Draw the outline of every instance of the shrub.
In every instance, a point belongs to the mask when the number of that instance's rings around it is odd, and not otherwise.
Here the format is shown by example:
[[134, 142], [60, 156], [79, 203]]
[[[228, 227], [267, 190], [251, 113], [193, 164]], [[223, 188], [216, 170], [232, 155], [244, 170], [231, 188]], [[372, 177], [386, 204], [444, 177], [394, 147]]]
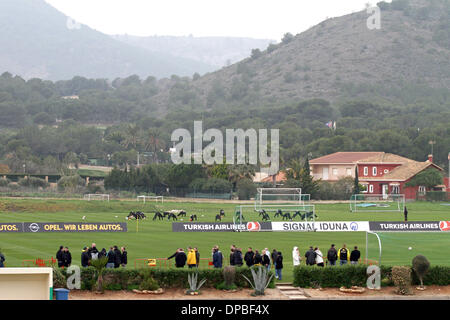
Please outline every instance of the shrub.
[[430, 267], [430, 263], [425, 256], [421, 255], [417, 255], [417, 256], [413, 258], [412, 263], [413, 269], [415, 273], [418, 277], [420, 282], [420, 286], [423, 287], [423, 279]]
[[66, 279], [65, 277], [59, 268], [53, 267], [53, 287], [56, 288], [65, 288], [66, 286]]
[[23, 178], [19, 179], [18, 184], [23, 187], [35, 188], [39, 188], [40, 187], [45, 189], [46, 188], [49, 186], [49, 183], [43, 179], [35, 177], [30, 177], [26, 178]]
[[10, 182], [10, 180], [9, 179], [1, 178], [0, 179], [0, 187], [7, 187]]
[[397, 293], [400, 294], [404, 295], [408, 295], [412, 294], [411, 285], [412, 281], [411, 276], [411, 269], [410, 267], [402, 266], [394, 266], [392, 269], [392, 279], [394, 284], [397, 288]]
[[256, 192], [256, 187], [254, 183], [249, 179], [241, 179], [241, 180], [237, 182], [237, 193], [239, 200], [249, 200], [250, 198], [255, 196]]
[[78, 175], [73, 175], [69, 176], [64, 176], [59, 179], [57, 183], [58, 187], [58, 190], [66, 192], [73, 192], [79, 188], [77, 187], [84, 187], [85, 185], [85, 180]]

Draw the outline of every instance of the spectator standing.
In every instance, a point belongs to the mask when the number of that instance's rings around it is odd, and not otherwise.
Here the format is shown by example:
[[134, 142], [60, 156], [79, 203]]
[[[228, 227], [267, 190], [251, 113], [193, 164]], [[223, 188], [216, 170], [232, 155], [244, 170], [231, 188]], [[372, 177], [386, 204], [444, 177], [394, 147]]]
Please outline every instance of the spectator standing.
[[106, 249], [105, 248], [101, 248], [103, 249], [99, 252], [98, 257], [99, 259], [103, 257], [106, 257], [107, 255]]
[[93, 243], [92, 244], [88, 251], [90, 258], [90, 259], [94, 260], [98, 259], [98, 254], [99, 252], [97, 248], [96, 249], [96, 245], [97, 244]]
[[84, 247], [82, 251], [81, 258], [81, 263], [82, 267], [88, 267], [89, 265], [89, 259], [88, 248], [86, 247]]
[[275, 268], [276, 278], [281, 281], [282, 279], [283, 260], [283, 257], [281, 252], [279, 250], [277, 255], [276, 262], [276, 266]]
[[347, 248], [346, 249], [346, 244], [343, 244], [343, 247], [338, 250], [338, 258], [340, 262], [340, 266], [347, 264], [350, 257], [350, 254]]
[[107, 254], [107, 258], [108, 258], [106, 266], [106, 268], [114, 268], [115, 264], [115, 257], [114, 248], [112, 247], [110, 247], [110, 249]]
[[235, 247], [233, 244], [230, 249], [230, 265], [233, 266], [234, 264], [234, 255]]
[[243, 264], [242, 249], [240, 248], [236, 248], [233, 255], [234, 259], [234, 265], [238, 267], [241, 267]]
[[218, 246], [215, 246], [213, 249], [213, 262], [214, 268], [222, 268], [223, 260], [223, 256]]
[[68, 267], [70, 266], [72, 261], [72, 257], [68, 247], [65, 247], [62, 254], [63, 261], [63, 265], [64, 267]]
[[293, 257], [293, 263], [294, 267], [300, 265], [301, 261], [301, 259], [298, 247], [294, 246], [296, 247], [293, 247], [292, 255]]
[[188, 250], [187, 259], [187, 263], [189, 268], [193, 268], [197, 266], [196, 255], [195, 249], [194, 251], [191, 246], [186, 249]]
[[270, 258], [268, 254], [267, 255], [267, 251], [265, 248], [262, 252], [262, 264], [269, 272], [270, 270]]
[[245, 255], [244, 258], [245, 261], [247, 266], [249, 267], [253, 266], [254, 262], [254, 257], [255, 255], [251, 247], [249, 247], [248, 250]]
[[353, 266], [354, 265], [358, 264], [358, 262], [360, 258], [361, 255], [359, 250], [357, 246], [355, 246], [353, 251], [351, 252], [350, 257], [350, 262]]
[[316, 254], [316, 258], [315, 262], [317, 266], [322, 267], [324, 267], [324, 264], [323, 255], [319, 248], [320, 247], [316, 247], [314, 250], [315, 254]]
[[276, 268], [276, 260], [278, 253], [276, 249], [273, 249], [271, 256], [273, 265], [274, 265], [274, 268]]
[[121, 263], [122, 267], [126, 267], [127, 263], [127, 252], [125, 247], [121, 247]]
[[196, 261], [196, 265], [197, 269], [199, 267], [200, 259], [200, 254], [198, 250], [199, 249], [195, 247], [194, 249], [195, 253]]
[[59, 249], [56, 254], [57, 264], [58, 262], [58, 267], [62, 268], [64, 263], [63, 259], [63, 255], [64, 247], [61, 245], [59, 248]]
[[337, 251], [334, 244], [331, 244], [331, 246], [329, 250], [328, 251], [327, 255], [327, 259], [331, 267], [336, 265], [336, 261], [338, 257], [337, 256]]
[[260, 266], [262, 263], [262, 259], [261, 255], [258, 250], [255, 250], [254, 261], [254, 265]]
[[[267, 255], [269, 263], [268, 268], [270, 271], [270, 266], [272, 262], [271, 260], [271, 256], [270, 251], [268, 248], [263, 249], [265, 250], [265, 254]], [[264, 258], [263, 259], [264, 261]]]
[[306, 263], [306, 265], [314, 265], [316, 262], [316, 254], [312, 246], [310, 246], [309, 250], [305, 253]]
[[0, 251], [0, 267], [4, 267], [4, 265], [5, 259], [6, 261], [4, 254], [1, 252], [1, 248]]
[[183, 250], [184, 249], [180, 248], [176, 250], [176, 251], [172, 256], [168, 257], [168, 260], [175, 257], [175, 264], [176, 268], [183, 268], [186, 263], [187, 259], [186, 255]]
[[114, 268], [119, 268], [121, 264], [121, 253], [117, 246], [114, 246]]
[[408, 220], [408, 211], [405, 205], [404, 210], [404, 221], [407, 222]]

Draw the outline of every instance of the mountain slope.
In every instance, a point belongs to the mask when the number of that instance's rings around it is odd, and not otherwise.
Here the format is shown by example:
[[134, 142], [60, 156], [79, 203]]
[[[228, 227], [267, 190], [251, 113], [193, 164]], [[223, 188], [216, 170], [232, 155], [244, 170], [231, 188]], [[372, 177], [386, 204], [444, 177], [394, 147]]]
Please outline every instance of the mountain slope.
[[0, 6], [0, 72], [7, 71], [18, 74], [26, 78], [36, 77], [55, 80], [72, 78], [77, 75], [92, 78], [107, 78], [124, 77], [134, 74], [144, 77], [150, 76], [165, 77], [175, 74], [185, 76], [191, 76], [195, 71], [202, 74], [215, 69], [211, 66], [197, 61], [152, 52], [117, 41], [108, 36], [83, 25], [79, 28], [68, 25], [68, 18], [42, 0], [1, 0]]
[[[367, 20], [370, 15], [365, 11], [327, 20], [312, 28], [291, 38], [286, 38], [284, 42], [241, 62], [202, 77], [186, 85], [195, 97], [188, 105], [205, 109], [222, 109], [228, 106], [242, 106], [279, 104], [298, 101], [307, 98], [319, 97], [334, 101], [351, 98], [380, 99], [410, 103], [426, 94], [448, 91], [450, 87], [450, 2], [446, 0], [427, 1], [423, 0], [394, 0], [392, 4], [380, 3], [381, 11], [381, 30], [371, 30], [367, 29]], [[154, 96], [154, 101], [163, 110], [168, 106], [173, 108], [180, 107], [183, 103], [175, 99], [171, 89]]]

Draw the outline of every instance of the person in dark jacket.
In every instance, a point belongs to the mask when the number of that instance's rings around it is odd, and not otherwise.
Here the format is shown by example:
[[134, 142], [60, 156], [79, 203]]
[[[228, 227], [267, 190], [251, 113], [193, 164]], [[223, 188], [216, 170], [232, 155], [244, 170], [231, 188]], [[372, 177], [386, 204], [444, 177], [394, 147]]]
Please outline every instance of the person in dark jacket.
[[230, 249], [230, 264], [231, 266], [235, 265], [234, 260], [234, 252], [236, 249], [234, 245], [232, 245]]
[[353, 266], [354, 265], [358, 264], [358, 262], [360, 258], [360, 251], [359, 251], [357, 246], [355, 246], [353, 251], [351, 252], [350, 257], [350, 262]]
[[88, 248], [86, 247], [84, 247], [82, 251], [81, 258], [81, 263], [82, 267], [88, 267], [89, 265], [89, 259]]
[[274, 267], [275, 269], [276, 267], [276, 260], [278, 253], [276, 249], [273, 249], [271, 256]]
[[68, 267], [70, 266], [72, 261], [72, 257], [68, 247], [65, 247], [62, 254], [63, 262], [63, 266], [67, 268]]
[[267, 268], [268, 271], [270, 271], [270, 259], [267, 253], [266, 249], [265, 248], [262, 252], [262, 265], [266, 268]]
[[223, 256], [218, 246], [215, 246], [213, 249], [213, 262], [214, 268], [222, 268], [223, 260]]
[[241, 267], [243, 264], [242, 249], [240, 248], [236, 248], [233, 255], [234, 265], [238, 267]]
[[59, 248], [59, 249], [56, 254], [57, 264], [58, 262], [58, 267], [60, 268], [62, 267], [64, 262], [63, 261], [63, 256], [62, 258], [63, 252], [64, 247], [61, 245]]
[[99, 252], [98, 257], [99, 259], [103, 257], [106, 257], [107, 255], [106, 249], [105, 248], [101, 248], [103, 249]]
[[4, 267], [4, 261], [6, 260], [4, 255], [1, 251], [1, 248], [0, 250], [0, 267]]
[[168, 260], [174, 258], [175, 256], [175, 266], [178, 268], [182, 268], [185, 266], [187, 259], [187, 257], [185, 253], [182, 248], [180, 248], [176, 250], [176, 251], [172, 256], [168, 257]]
[[125, 247], [121, 247], [121, 265], [122, 267], [126, 267], [127, 263], [127, 252]]
[[407, 222], [408, 220], [408, 211], [405, 205], [404, 210], [404, 221]]
[[249, 267], [253, 266], [254, 262], [254, 255], [255, 255], [251, 247], [249, 247], [248, 250], [245, 255], [244, 258], [245, 261], [247, 266]]
[[331, 267], [336, 265], [337, 257], [337, 251], [334, 244], [331, 244], [331, 246], [329, 250], [328, 251], [327, 255], [327, 259]]
[[114, 268], [119, 268], [121, 264], [121, 253], [117, 246], [114, 246]]
[[276, 262], [276, 267], [275, 269], [276, 277], [278, 280], [282, 280], [282, 276], [283, 262], [283, 257], [281, 252], [279, 250], [277, 255]]
[[194, 249], [196, 258], [196, 265], [197, 269], [199, 267], [200, 259], [200, 254], [198, 250], [199, 249], [195, 247]]
[[316, 261], [316, 254], [312, 246], [311, 246], [309, 250], [307, 251], [305, 255], [306, 261], [306, 265], [315, 265]]
[[95, 243], [92, 243], [92, 244], [88, 251], [90, 258], [91, 259], [98, 259], [98, 254], [99, 252], [97, 248]]
[[347, 264], [347, 261], [348, 263], [350, 257], [350, 253], [348, 249], [346, 248], [346, 244], [343, 244], [343, 247], [338, 250], [338, 258], [340, 261], [340, 266]]
[[262, 259], [261, 255], [258, 250], [255, 250], [254, 261], [254, 265], [261, 265], [262, 263]]
[[107, 258], [108, 258], [106, 266], [106, 268], [114, 268], [115, 264], [115, 257], [114, 248], [112, 247], [110, 247], [110, 249], [107, 254]]

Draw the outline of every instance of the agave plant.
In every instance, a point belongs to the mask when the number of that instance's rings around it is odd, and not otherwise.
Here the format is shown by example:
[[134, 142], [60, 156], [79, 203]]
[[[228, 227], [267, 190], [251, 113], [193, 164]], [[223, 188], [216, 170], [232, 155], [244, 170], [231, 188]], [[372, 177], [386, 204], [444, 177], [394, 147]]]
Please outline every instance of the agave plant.
[[186, 292], [189, 293], [191, 293], [198, 292], [202, 286], [206, 281], [206, 279], [201, 280], [198, 284], [198, 272], [196, 273], [188, 274], [188, 280], [190, 289]]
[[249, 283], [254, 290], [255, 290], [254, 295], [265, 295], [264, 291], [268, 286], [272, 279], [273, 275], [273, 273], [269, 278], [269, 271], [265, 268], [264, 268], [260, 266], [258, 268], [258, 272], [255, 272], [254, 268], [250, 268], [252, 275], [253, 279], [253, 283], [244, 275], [242, 275]]

